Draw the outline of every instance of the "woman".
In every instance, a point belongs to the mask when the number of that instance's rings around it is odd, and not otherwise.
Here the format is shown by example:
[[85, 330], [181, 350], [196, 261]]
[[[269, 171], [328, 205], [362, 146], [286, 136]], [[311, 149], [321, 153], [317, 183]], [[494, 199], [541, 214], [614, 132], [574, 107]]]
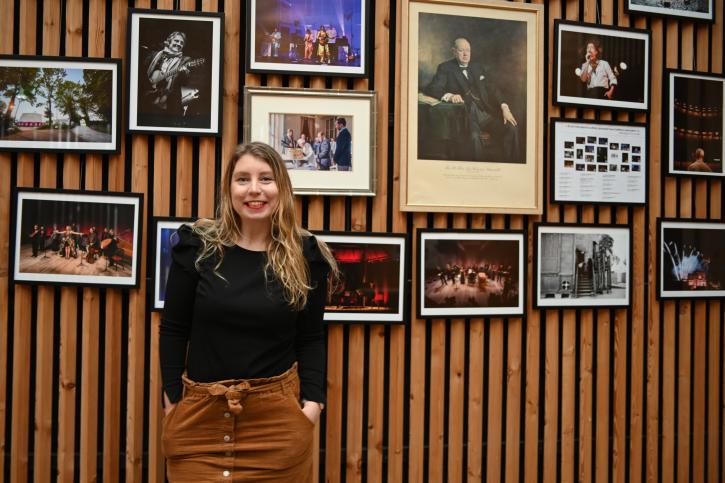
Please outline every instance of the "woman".
[[617, 79], [609, 63], [601, 58], [603, 49], [597, 40], [592, 40], [587, 43], [586, 49], [585, 60], [581, 67], [580, 79], [586, 86], [586, 96], [589, 98], [603, 98], [612, 99], [617, 83]]
[[304, 38], [304, 43], [305, 47], [304, 54], [304, 60], [312, 60], [313, 48], [314, 46], [315, 38], [309, 28], [306, 31]]
[[174, 247], [160, 332], [160, 354], [166, 414], [162, 441], [169, 481], [307, 481], [311, 477], [313, 428], [324, 406], [325, 340], [322, 320], [329, 272], [337, 279], [337, 266], [326, 245], [297, 226], [290, 180], [280, 155], [271, 147], [260, 142], [238, 146], [223, 174], [216, 220], [202, 220], [178, 230], [179, 240]]

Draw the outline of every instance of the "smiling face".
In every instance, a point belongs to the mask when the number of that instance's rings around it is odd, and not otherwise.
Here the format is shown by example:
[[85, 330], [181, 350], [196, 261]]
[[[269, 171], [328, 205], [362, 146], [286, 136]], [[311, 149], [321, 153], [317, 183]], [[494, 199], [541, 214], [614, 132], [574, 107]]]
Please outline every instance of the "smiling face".
[[233, 172], [230, 190], [233, 209], [240, 218], [243, 223], [265, 221], [271, 223], [271, 217], [277, 207], [279, 191], [272, 168], [267, 162], [250, 154], [246, 154], [237, 160]]
[[176, 53], [177, 52], [181, 52], [185, 44], [184, 38], [180, 35], [176, 35], [170, 39], [169, 44], [169, 50]]

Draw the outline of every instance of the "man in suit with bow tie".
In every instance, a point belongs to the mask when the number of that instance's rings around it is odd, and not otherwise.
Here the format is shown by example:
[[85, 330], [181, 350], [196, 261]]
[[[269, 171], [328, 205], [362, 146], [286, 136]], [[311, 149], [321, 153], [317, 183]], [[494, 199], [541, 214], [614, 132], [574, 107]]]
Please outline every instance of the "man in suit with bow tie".
[[[465, 104], [466, 110], [468, 131], [467, 135], [473, 160], [518, 163], [523, 163], [519, 147], [518, 124], [507, 103], [503, 102], [499, 91], [485, 74], [482, 65], [475, 61], [471, 62], [471, 46], [467, 39], [461, 37], [454, 40], [452, 47], [453, 58], [440, 64], [432, 80], [425, 90], [427, 94], [443, 102], [457, 104]], [[501, 142], [501, 153], [503, 158], [490, 159], [489, 152], [485, 148], [481, 133], [490, 133], [490, 139], [494, 142]]]

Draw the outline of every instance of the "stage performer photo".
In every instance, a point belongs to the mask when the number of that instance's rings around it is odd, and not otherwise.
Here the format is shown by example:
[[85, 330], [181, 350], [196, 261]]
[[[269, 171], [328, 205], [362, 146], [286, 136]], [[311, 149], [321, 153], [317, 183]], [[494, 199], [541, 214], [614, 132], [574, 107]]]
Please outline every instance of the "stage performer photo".
[[323, 317], [329, 275], [333, 287], [339, 277], [335, 260], [326, 245], [298, 225], [291, 182], [284, 161], [272, 146], [256, 142], [238, 146], [222, 173], [217, 219], [201, 219], [176, 231], [160, 331], [160, 363], [163, 385], [165, 416], [162, 441], [169, 481], [262, 481], [309, 482], [312, 475], [314, 429], [325, 403], [326, 353]]

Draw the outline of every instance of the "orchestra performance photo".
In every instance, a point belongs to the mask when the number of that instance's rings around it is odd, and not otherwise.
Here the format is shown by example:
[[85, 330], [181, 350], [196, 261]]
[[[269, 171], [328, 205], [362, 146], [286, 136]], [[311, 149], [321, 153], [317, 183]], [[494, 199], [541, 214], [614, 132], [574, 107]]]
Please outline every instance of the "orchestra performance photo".
[[[481, 234], [484, 238], [468, 238], [465, 233], [457, 233], [455, 238], [448, 238], [441, 234], [439, 239], [425, 239], [431, 233], [422, 233], [423, 244], [419, 246], [419, 252], [423, 259], [421, 266], [422, 275], [420, 280], [423, 303], [420, 316], [443, 316], [434, 309], [445, 310], [447, 315], [480, 315], [512, 313], [522, 309], [522, 299], [521, 272], [523, 252], [523, 236], [517, 233], [505, 234]], [[470, 312], [452, 313], [452, 309], [461, 309]]]
[[406, 237], [399, 235], [377, 234], [366, 235], [358, 234], [353, 236], [347, 235], [320, 234], [319, 237], [328, 244], [338, 264], [341, 274], [341, 280], [329, 296], [325, 309], [325, 321], [382, 322], [403, 322], [403, 304], [405, 296], [405, 276], [404, 266]]
[[303, 72], [321, 74], [350, 75], [365, 75], [365, 66], [365, 0], [252, 0], [248, 2], [249, 34], [249, 71]]
[[81, 284], [116, 285], [135, 285], [137, 268], [138, 215], [140, 207], [140, 197], [132, 194], [128, 196], [91, 196], [23, 191], [19, 193], [18, 210], [18, 221], [15, 238], [15, 280], [46, 283], [59, 282]]

